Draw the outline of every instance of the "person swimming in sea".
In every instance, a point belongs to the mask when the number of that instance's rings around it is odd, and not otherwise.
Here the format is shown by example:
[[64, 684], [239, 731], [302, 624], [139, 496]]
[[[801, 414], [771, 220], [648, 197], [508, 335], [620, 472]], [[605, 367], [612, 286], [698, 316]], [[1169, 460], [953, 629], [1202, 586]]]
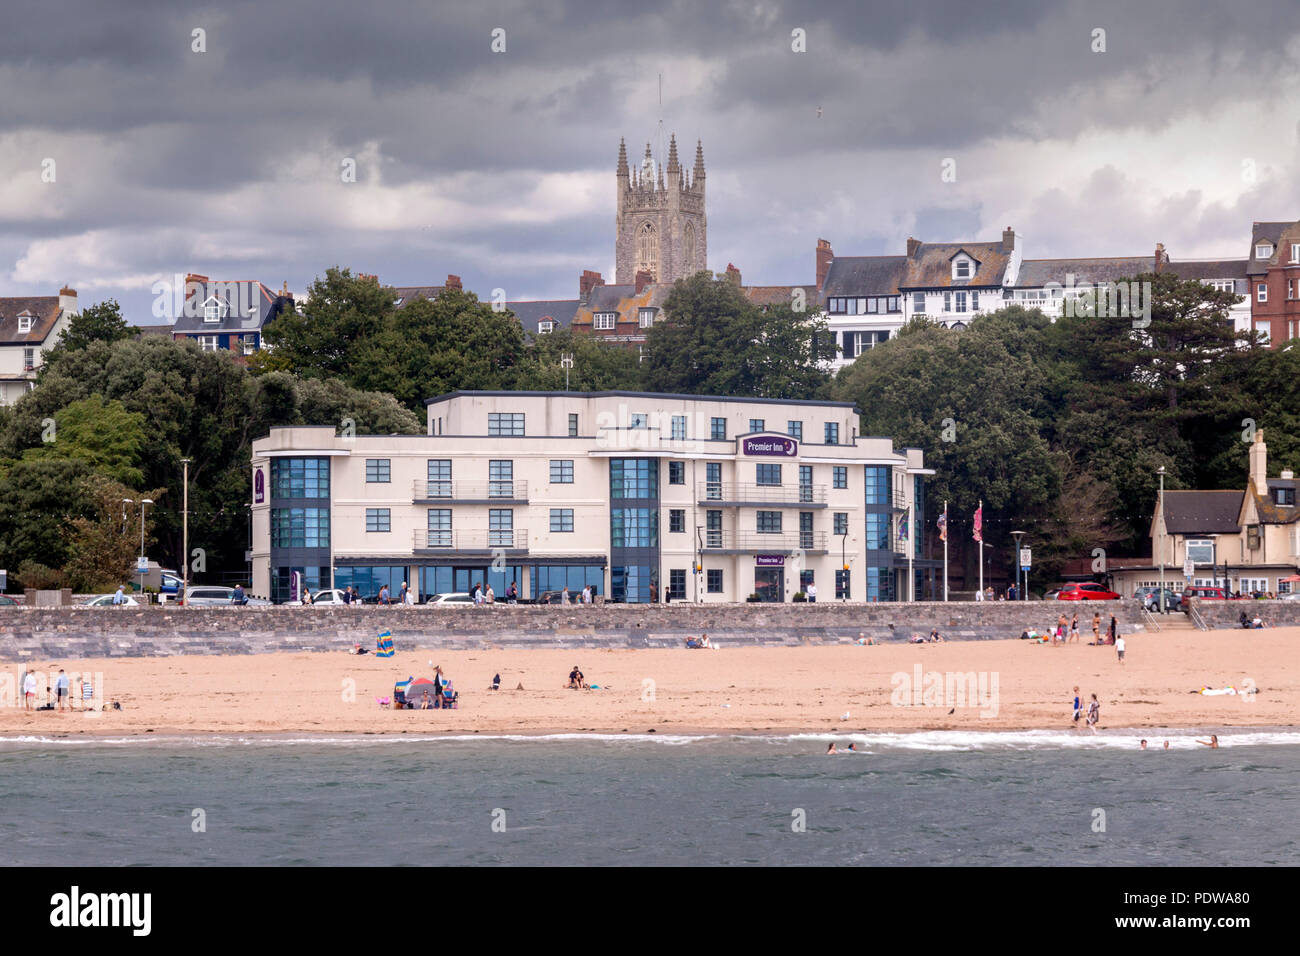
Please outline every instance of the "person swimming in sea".
[[1211, 747], [1213, 749], [1219, 749], [1219, 744], [1217, 735], [1211, 735], [1211, 739], [1207, 741], [1197, 740], [1196, 743]]
[[827, 755], [838, 754], [835, 743], [831, 742], [828, 747], [826, 753]]

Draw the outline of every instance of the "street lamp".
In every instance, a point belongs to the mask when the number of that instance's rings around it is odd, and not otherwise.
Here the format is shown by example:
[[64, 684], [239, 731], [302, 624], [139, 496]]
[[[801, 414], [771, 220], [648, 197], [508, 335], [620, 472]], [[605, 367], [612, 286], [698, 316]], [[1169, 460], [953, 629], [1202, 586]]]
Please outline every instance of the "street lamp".
[[[1020, 550], [1021, 538], [1027, 533], [1023, 531], [1012, 531], [1010, 533], [1015, 540], [1014, 548], [1015, 548], [1014, 560], [1015, 564], [1017, 597], [1021, 600], [1025, 600], [1024, 591], [1021, 586], [1021, 573]], [[1025, 584], [1027, 590], [1027, 574], [1025, 574]]]
[[1163, 503], [1165, 467], [1161, 466], [1158, 471], [1160, 485], [1158, 506], [1160, 513], [1160, 520], [1158, 544], [1159, 549], [1160, 587], [1159, 607], [1162, 614], [1166, 613], [1165, 593], [1164, 554], [1164, 512]]
[[847, 562], [847, 546], [848, 528], [846, 527], [842, 535], [841, 587], [840, 586], [842, 603], [847, 603], [849, 584], [848, 576], [849, 570], [849, 566]]
[[154, 504], [153, 500], [146, 498], [142, 498], [139, 502], [141, 506], [141, 538], [140, 559], [138, 563], [138, 568], [140, 575], [140, 589], [142, 596], [144, 591], [144, 580], [145, 570], [147, 566], [147, 560], [145, 556], [145, 506]]
[[188, 543], [188, 466], [191, 461], [191, 458], [182, 458], [183, 467], [183, 548], [182, 585], [180, 597], [182, 606], [185, 606], [186, 593], [188, 589], [188, 570], [190, 565]]

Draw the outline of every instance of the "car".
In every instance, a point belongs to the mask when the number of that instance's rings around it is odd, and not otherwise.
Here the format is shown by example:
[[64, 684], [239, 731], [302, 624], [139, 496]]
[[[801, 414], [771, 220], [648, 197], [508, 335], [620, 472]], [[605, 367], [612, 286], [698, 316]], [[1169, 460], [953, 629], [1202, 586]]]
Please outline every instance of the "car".
[[0, 607], [22, 606], [22, 602], [12, 596], [0, 594]]
[[[1145, 610], [1150, 611], [1160, 610], [1160, 588], [1156, 586], [1145, 586], [1135, 589], [1134, 598], [1140, 601]], [[1165, 609], [1170, 610], [1182, 610], [1182, 595], [1165, 587], [1164, 591]]]
[[470, 607], [474, 605], [472, 595], [466, 592], [448, 592], [428, 595], [423, 603], [427, 606], [445, 606]]
[[1072, 583], [1062, 585], [1055, 594], [1055, 600], [1070, 601], [1093, 600], [1119, 600], [1121, 596], [1117, 593], [1106, 589], [1103, 585], [1092, 583]]
[[314, 594], [312, 598], [312, 606], [321, 605], [343, 605], [346, 603], [343, 599], [344, 590], [340, 589], [322, 589]]
[[1202, 600], [1225, 600], [1226, 596], [1224, 588], [1215, 586], [1189, 586], [1184, 589], [1181, 596], [1184, 601], [1191, 598], [1196, 598]]
[[[232, 605], [233, 588], [221, 586], [192, 586], [186, 590], [184, 604], [193, 607], [224, 606]], [[251, 606], [269, 606], [271, 602], [264, 599], [248, 597], [245, 602]]]
[[[96, 607], [113, 606], [114, 594], [106, 594], [94, 597], [83, 602], [82, 606], [91, 607]], [[124, 593], [123, 596], [125, 606], [139, 606], [139, 602], [131, 596]]]

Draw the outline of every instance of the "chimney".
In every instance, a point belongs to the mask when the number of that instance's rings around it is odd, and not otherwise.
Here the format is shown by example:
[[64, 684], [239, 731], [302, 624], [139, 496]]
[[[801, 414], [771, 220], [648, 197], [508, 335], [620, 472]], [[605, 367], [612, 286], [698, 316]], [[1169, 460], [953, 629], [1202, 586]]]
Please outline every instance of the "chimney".
[[74, 313], [78, 311], [78, 296], [77, 291], [67, 286], [65, 286], [59, 290], [59, 309], [64, 312], [69, 313]]
[[445, 288], [450, 289], [462, 290], [463, 288], [461, 278], [456, 275], [448, 274], [445, 284]]
[[922, 244], [920, 240], [909, 237], [907, 241], [907, 257], [912, 258], [914, 257]]
[[1294, 480], [1294, 472], [1290, 469], [1283, 469], [1280, 474], [1281, 479], [1286, 480]]
[[372, 282], [377, 285], [379, 284], [377, 274], [369, 274], [359, 273], [357, 277], [358, 279]]
[[585, 270], [580, 276], [580, 299], [584, 304], [587, 302], [591, 292], [594, 288], [605, 284], [600, 272]]
[[1004, 251], [1009, 253], [1015, 249], [1015, 234], [1013, 228], [1007, 225], [1002, 235], [1002, 247]]
[[1250, 482], [1257, 494], [1264, 497], [1268, 495], [1267, 476], [1267, 450], [1263, 437], [1263, 428], [1256, 428], [1254, 442], [1250, 445], [1249, 456], [1249, 466]]
[[831, 263], [834, 257], [832, 247], [828, 240], [818, 239], [816, 247], [816, 260], [815, 264], [816, 274], [816, 283], [818, 290], [822, 290]]
[[1157, 242], [1155, 247], [1154, 264], [1154, 272], [1158, 274], [1162, 272], [1163, 266], [1169, 263], [1169, 257], [1165, 250], [1163, 243]]
[[209, 280], [209, 276], [191, 273], [186, 275], [185, 282], [186, 286], [188, 286], [192, 283], [197, 283], [206, 284]]
[[635, 275], [635, 294], [640, 296], [645, 286], [653, 282], [653, 277], [650, 272], [643, 270], [638, 270]]
[[742, 285], [741, 278], [741, 272], [733, 264], [728, 263], [725, 274], [726, 279], [738, 287]]

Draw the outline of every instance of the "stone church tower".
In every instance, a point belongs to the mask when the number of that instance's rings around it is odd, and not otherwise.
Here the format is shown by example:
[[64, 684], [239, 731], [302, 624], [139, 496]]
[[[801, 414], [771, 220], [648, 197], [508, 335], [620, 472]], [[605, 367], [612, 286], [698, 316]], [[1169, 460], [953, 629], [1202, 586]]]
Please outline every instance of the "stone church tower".
[[679, 163], [674, 133], [670, 141], [667, 166], [655, 164], [648, 145], [640, 169], [629, 169], [625, 144], [620, 140], [617, 169], [616, 284], [635, 284], [637, 271], [648, 271], [655, 282], [670, 283], [707, 268], [707, 240], [705, 206], [705, 173], [702, 144], [698, 142], [693, 172], [687, 173]]

